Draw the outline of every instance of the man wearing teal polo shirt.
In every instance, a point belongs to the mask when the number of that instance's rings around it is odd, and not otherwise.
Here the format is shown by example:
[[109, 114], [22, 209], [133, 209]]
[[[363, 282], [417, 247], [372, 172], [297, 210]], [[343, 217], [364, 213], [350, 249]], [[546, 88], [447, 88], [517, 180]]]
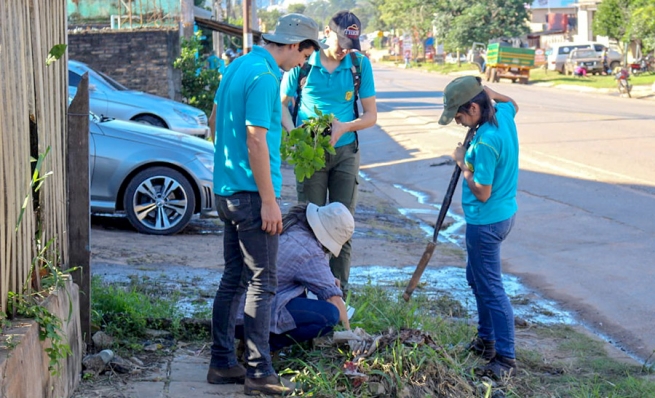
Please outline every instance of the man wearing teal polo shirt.
[[[278, 377], [271, 364], [269, 340], [271, 305], [277, 286], [276, 261], [279, 235], [282, 230], [282, 218], [278, 202], [282, 184], [280, 151], [281, 137], [281, 108], [279, 87], [280, 75], [279, 69], [288, 70], [304, 63], [320, 46], [318, 39], [318, 25], [311, 19], [299, 14], [288, 14], [279, 19], [275, 33], [262, 35], [266, 44], [262, 47], [255, 46], [252, 52], [235, 60], [222, 78], [210, 120], [215, 146], [214, 188], [219, 216], [225, 225], [223, 243], [225, 267], [213, 306], [211, 359], [207, 379], [211, 384], [244, 383], [244, 390], [247, 395], [267, 394], [272, 395], [283, 394], [293, 391], [293, 384]], [[238, 363], [234, 347], [235, 325], [241, 297], [245, 291], [244, 329], [247, 369]]]
[[[311, 177], [297, 184], [298, 202], [311, 202], [322, 207], [328, 202], [341, 202], [354, 214], [356, 206], [358, 176], [360, 159], [357, 131], [373, 126], [377, 119], [374, 80], [370, 61], [360, 53], [355, 52], [358, 68], [361, 72], [359, 92], [355, 92], [355, 77], [351, 52], [360, 50], [361, 23], [355, 15], [348, 11], [341, 11], [332, 18], [324, 31], [328, 48], [313, 54], [308, 61], [310, 68], [301, 92], [297, 121], [292, 119], [288, 106], [293, 100], [298, 88], [301, 68], [296, 68], [285, 75], [282, 82], [281, 91], [283, 106], [283, 127], [289, 131], [310, 117], [315, 116], [315, 107], [324, 113], [332, 114], [336, 117], [331, 130], [331, 144], [336, 148], [336, 155], [326, 154], [326, 166]], [[340, 280], [342, 289], [347, 289], [350, 268], [351, 240], [343, 245], [340, 256], [330, 259], [330, 266], [334, 276]], [[361, 117], [357, 117], [354, 110], [355, 94], [361, 99], [363, 112]]]

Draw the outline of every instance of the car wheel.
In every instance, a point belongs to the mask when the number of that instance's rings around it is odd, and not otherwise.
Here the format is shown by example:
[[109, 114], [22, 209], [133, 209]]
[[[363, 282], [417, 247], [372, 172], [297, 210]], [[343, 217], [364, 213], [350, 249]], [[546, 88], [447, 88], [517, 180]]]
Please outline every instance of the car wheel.
[[618, 61], [614, 61], [610, 63], [610, 70], [614, 71], [613, 70], [617, 67], [620, 66], [620, 62]]
[[128, 184], [124, 197], [124, 206], [128, 219], [134, 228], [141, 233], [159, 235], [167, 235], [174, 234], [182, 230], [189, 222], [194, 212], [195, 206], [195, 196], [192, 186], [186, 177], [179, 172], [166, 167], [155, 167], [139, 172]]
[[133, 121], [158, 127], [164, 128], [168, 128], [168, 127], [164, 121], [160, 118], [156, 116], [150, 115], [139, 115], [133, 119]]

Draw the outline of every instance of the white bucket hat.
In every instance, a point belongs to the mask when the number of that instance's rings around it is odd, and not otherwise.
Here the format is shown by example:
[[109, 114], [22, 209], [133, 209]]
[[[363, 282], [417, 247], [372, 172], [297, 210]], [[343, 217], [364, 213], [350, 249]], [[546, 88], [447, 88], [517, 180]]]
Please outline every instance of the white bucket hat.
[[354, 231], [354, 218], [346, 206], [339, 202], [336, 202], [320, 207], [312, 203], [308, 203], [306, 214], [308, 222], [320, 243], [328, 249], [334, 256], [338, 256], [343, 245], [351, 238]]

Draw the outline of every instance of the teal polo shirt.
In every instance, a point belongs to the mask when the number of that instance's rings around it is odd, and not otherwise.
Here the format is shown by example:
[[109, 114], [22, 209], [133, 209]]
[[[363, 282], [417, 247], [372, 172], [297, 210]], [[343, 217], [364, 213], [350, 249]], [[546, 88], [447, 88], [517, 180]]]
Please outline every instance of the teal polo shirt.
[[477, 199], [470, 189], [467, 183], [463, 183], [462, 196], [462, 205], [465, 216], [466, 222], [473, 225], [488, 225], [508, 219], [516, 213], [517, 209], [516, 194], [517, 190], [519, 167], [518, 163], [519, 153], [519, 147], [517, 131], [514, 117], [516, 113], [513, 105], [509, 102], [496, 104], [496, 117], [499, 127], [486, 123], [480, 126], [465, 155], [465, 161], [469, 169], [473, 171], [473, 180], [479, 184], [492, 186], [491, 197], [484, 203]]
[[247, 136], [246, 126], [255, 126], [267, 129], [266, 139], [269, 151], [271, 178], [276, 196], [280, 198], [282, 183], [280, 148], [281, 142], [281, 127], [280, 74], [279, 68], [273, 56], [264, 48], [255, 46], [251, 52], [234, 60], [226, 70], [214, 99], [216, 106], [216, 127], [214, 179], [214, 190], [218, 195], [229, 196], [240, 191], [258, 192], [248, 157]]
[[[352, 63], [350, 54], [343, 58], [339, 65], [331, 74], [322, 66], [319, 50], [310, 56], [308, 63], [312, 66], [308, 74], [306, 82], [302, 92], [300, 107], [298, 111], [298, 119], [295, 125], [300, 125], [305, 120], [316, 115], [314, 111], [315, 107], [324, 113], [332, 113], [340, 122], [349, 122], [355, 119], [353, 107], [354, 97], [354, 83], [351, 69]], [[370, 61], [363, 54], [356, 53], [360, 63], [361, 77], [361, 83], [358, 96], [363, 99], [375, 96], [374, 78]], [[297, 67], [284, 75], [280, 91], [287, 96], [296, 97], [300, 67]], [[348, 132], [340, 138], [335, 147], [346, 145], [356, 141], [354, 132]]]

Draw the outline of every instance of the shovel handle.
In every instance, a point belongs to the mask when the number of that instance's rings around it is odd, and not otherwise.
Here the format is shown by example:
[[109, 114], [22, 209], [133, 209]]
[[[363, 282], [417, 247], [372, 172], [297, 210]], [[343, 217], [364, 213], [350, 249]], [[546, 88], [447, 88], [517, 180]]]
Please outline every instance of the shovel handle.
[[[438, 235], [449, 208], [461, 174], [461, 168], [456, 164], [447, 190], [439, 212], [434, 231], [432, 240], [427, 246], [417, 266], [403, 295], [404, 301], [409, 301], [410, 297], [417, 286], [423, 273], [427, 266], [434, 252], [437, 242]], [[476, 128], [469, 128], [463, 145], [465, 150], [470, 146], [470, 143], [476, 132]]]

